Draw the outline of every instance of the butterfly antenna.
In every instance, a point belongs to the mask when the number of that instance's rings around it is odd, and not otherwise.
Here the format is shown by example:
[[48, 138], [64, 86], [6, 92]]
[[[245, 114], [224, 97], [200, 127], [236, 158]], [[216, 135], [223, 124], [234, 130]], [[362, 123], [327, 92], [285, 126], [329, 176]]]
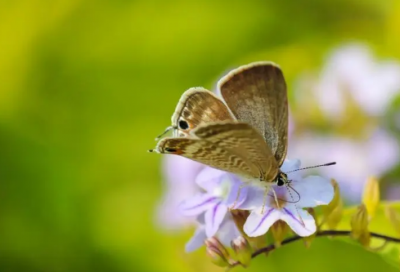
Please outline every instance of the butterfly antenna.
[[329, 163], [322, 164], [320, 165], [312, 166], [301, 168], [294, 170], [286, 172], [286, 173], [290, 173], [302, 170], [321, 167], [327, 166], [336, 165], [336, 162], [331, 162]]
[[171, 130], [174, 129], [178, 128], [174, 126], [171, 126], [167, 127], [165, 131], [154, 139], [157, 141], [163, 136]]

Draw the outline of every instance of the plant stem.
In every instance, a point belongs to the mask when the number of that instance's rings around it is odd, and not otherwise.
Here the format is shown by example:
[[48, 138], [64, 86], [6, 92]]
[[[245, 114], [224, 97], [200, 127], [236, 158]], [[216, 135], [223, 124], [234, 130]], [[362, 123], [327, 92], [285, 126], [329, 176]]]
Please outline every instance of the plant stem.
[[[351, 231], [339, 230], [323, 230], [325, 231], [320, 231], [315, 234], [316, 237], [329, 236], [349, 236], [351, 235]], [[391, 242], [400, 243], [400, 238], [397, 238], [384, 235], [372, 232], [370, 232], [371, 237], [373, 237], [385, 240], [387, 242]], [[254, 258], [259, 255], [263, 253], [267, 253], [272, 251], [276, 248], [274, 244], [270, 244], [272, 245], [267, 246], [256, 251], [252, 254], [252, 258]], [[303, 237], [298, 236], [294, 236], [289, 238], [282, 241], [281, 244], [282, 246], [296, 241], [302, 239]], [[235, 262], [228, 267], [232, 268], [238, 265], [240, 265], [240, 262]]]

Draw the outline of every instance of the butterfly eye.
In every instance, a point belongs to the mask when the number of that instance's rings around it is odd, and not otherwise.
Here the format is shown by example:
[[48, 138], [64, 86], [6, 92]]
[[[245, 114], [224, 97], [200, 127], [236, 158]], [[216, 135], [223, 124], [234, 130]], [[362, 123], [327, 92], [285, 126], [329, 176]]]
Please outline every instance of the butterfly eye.
[[184, 120], [180, 120], [179, 123], [179, 128], [185, 130], [189, 128], [189, 124]]
[[277, 186], [279, 186], [279, 187], [284, 185], [285, 183], [280, 177], [277, 182]]

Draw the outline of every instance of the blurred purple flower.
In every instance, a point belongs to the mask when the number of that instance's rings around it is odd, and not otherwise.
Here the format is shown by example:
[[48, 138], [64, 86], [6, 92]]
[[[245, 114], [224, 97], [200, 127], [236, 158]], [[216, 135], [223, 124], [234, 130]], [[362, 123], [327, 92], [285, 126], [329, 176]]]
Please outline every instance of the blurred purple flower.
[[322, 175], [329, 178], [335, 178], [340, 185], [342, 193], [353, 202], [359, 202], [362, 192], [364, 184], [369, 176], [380, 176], [388, 170], [395, 166], [400, 157], [399, 149], [399, 145], [396, 139], [387, 134], [385, 130], [377, 129], [371, 133], [371, 135], [367, 140], [361, 141], [352, 140], [348, 138], [333, 137], [329, 137], [313, 134], [307, 134], [302, 136], [298, 136], [289, 146], [289, 156], [300, 156], [310, 165], [334, 161], [338, 162], [337, 166], [323, 167], [315, 170]]
[[199, 192], [199, 188], [195, 182], [196, 177], [200, 171], [207, 166], [179, 156], [163, 156], [163, 172], [165, 176], [165, 193], [160, 203], [157, 208], [157, 220], [159, 223], [160, 228], [170, 230], [176, 230], [180, 229], [186, 225], [195, 223], [195, 218], [188, 217], [183, 215], [179, 212], [178, 206], [181, 202], [197, 192]]
[[240, 205], [245, 199], [247, 195], [247, 188], [245, 187], [241, 189], [238, 198], [238, 192], [239, 188], [242, 183], [235, 175], [222, 171], [208, 167], [200, 172], [196, 178], [196, 182], [204, 191], [197, 194], [182, 202], [179, 206], [182, 214], [188, 216], [197, 216], [204, 213], [204, 224], [207, 237], [211, 237], [216, 234], [226, 215], [229, 209], [236, 201], [236, 206]]
[[[218, 239], [224, 246], [229, 247], [231, 246], [231, 242], [239, 236], [242, 235], [241, 234], [231, 216], [228, 212], [223, 219], [218, 230], [214, 236], [218, 238]], [[187, 243], [185, 247], [185, 252], [191, 252], [199, 248], [204, 245], [205, 240], [211, 236], [207, 236], [206, 231], [205, 220], [204, 215], [206, 214], [202, 213], [198, 218], [198, 226], [193, 236]]]
[[400, 93], [400, 63], [393, 61], [377, 62], [367, 46], [358, 44], [352, 44], [339, 48], [329, 57], [320, 77], [320, 79], [315, 88], [316, 94], [318, 100], [322, 111], [332, 118], [343, 117], [346, 98], [350, 95], [368, 115], [377, 116], [382, 115], [394, 97]]

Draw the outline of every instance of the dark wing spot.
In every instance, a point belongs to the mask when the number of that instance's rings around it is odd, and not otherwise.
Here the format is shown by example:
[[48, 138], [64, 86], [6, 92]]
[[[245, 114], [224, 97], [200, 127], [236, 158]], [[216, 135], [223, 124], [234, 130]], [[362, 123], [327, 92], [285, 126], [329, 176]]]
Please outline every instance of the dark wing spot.
[[180, 120], [179, 123], [179, 128], [185, 130], [189, 128], [189, 127], [188, 123], [184, 120]]
[[169, 147], [165, 148], [166, 153], [167, 152], [171, 152], [172, 153], [177, 152], [177, 149], [171, 148], [167, 148]]

